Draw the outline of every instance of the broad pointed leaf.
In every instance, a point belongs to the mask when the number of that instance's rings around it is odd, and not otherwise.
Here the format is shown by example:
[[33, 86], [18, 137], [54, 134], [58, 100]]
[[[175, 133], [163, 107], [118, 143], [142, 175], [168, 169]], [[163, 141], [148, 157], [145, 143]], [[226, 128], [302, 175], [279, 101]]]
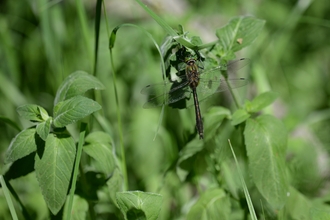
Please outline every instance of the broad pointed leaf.
[[154, 220], [158, 219], [158, 216], [161, 208], [162, 200], [162, 196], [158, 194], [138, 191], [131, 191], [127, 192], [120, 192], [116, 193], [116, 197], [118, 205], [125, 218], [130, 220], [137, 219]]
[[46, 140], [46, 143], [44, 149], [40, 148], [37, 152], [35, 159], [35, 166], [36, 176], [39, 183], [40, 188], [47, 205], [50, 210], [54, 215], [58, 213], [65, 201], [68, 190], [75, 157], [76, 151], [75, 144], [73, 138], [67, 135], [61, 135], [49, 134]]
[[[74, 194], [72, 210], [71, 215], [71, 219], [74, 220], [87, 219], [88, 209], [89, 211], [88, 203], [85, 199], [79, 196], [75, 195]], [[70, 203], [66, 202], [63, 213], [67, 213], [68, 205]]]
[[251, 16], [246, 16], [244, 17], [237, 17], [230, 20], [228, 24], [220, 29], [216, 30], [216, 34], [219, 39], [219, 43], [225, 53], [234, 52], [238, 51], [247, 46], [251, 44], [257, 37], [261, 31], [266, 21], [255, 18]]
[[60, 102], [55, 106], [54, 111], [54, 120], [53, 122], [55, 127], [64, 127], [77, 121], [87, 116], [100, 109], [101, 109], [101, 106], [96, 102], [92, 100], [82, 96], [76, 96], [72, 98], [62, 102]]
[[96, 132], [91, 133], [85, 138], [85, 142], [90, 143], [102, 143], [107, 144], [112, 143], [112, 139], [110, 135], [104, 132], [100, 131], [96, 131]]
[[[293, 187], [290, 187], [290, 191], [288, 194], [288, 199], [286, 205], [287, 214], [289, 214], [291, 218], [287, 217], [286, 219], [295, 219], [300, 220], [307, 219], [311, 219], [313, 218], [309, 218], [310, 210], [312, 206], [312, 205], [309, 199], [307, 198]], [[329, 218], [329, 214], [328, 212], [328, 216]]]
[[50, 116], [46, 121], [39, 123], [36, 127], [36, 131], [41, 138], [42, 139], [45, 141], [46, 140], [48, 135], [50, 131], [52, 118]]
[[109, 144], [94, 142], [83, 147], [84, 152], [85, 152], [95, 160], [95, 163], [97, 171], [99, 171], [103, 173], [107, 176], [111, 174], [114, 170], [115, 166], [115, 162], [113, 153], [112, 152], [112, 146]]
[[231, 125], [232, 124], [234, 126], [239, 124], [247, 120], [250, 116], [250, 114], [249, 114], [243, 109], [239, 109], [235, 111], [232, 117]]
[[231, 209], [230, 201], [229, 197], [227, 197], [223, 189], [211, 189], [204, 192], [204, 193], [198, 200], [190, 210], [187, 216], [187, 219], [192, 220], [196, 219], [197, 220], [219, 219], [224, 220], [229, 219], [229, 217]]
[[181, 181], [184, 181], [190, 170], [192, 169], [191, 162], [195, 160], [194, 156], [199, 152], [203, 150], [203, 142], [199, 141], [201, 140], [194, 139], [194, 140], [188, 143], [180, 153], [179, 156], [176, 168], [177, 173]]
[[47, 119], [48, 114], [46, 110], [40, 106], [33, 104], [26, 104], [28, 105], [24, 105], [17, 108], [17, 111], [20, 116], [25, 119], [36, 122], [41, 122]]
[[230, 116], [230, 110], [226, 108], [222, 107], [213, 107], [208, 110], [208, 112], [204, 115], [205, 127], [205, 140], [208, 140], [213, 138], [216, 133], [218, 129], [221, 125], [224, 119]]
[[36, 130], [35, 128], [29, 128], [22, 131], [18, 134], [15, 137], [11, 142], [11, 143], [6, 153], [5, 163], [7, 163], [15, 161], [26, 156], [35, 151], [36, 151], [37, 147], [35, 136]]
[[277, 97], [278, 97], [277, 93], [270, 91], [269, 91], [261, 94], [252, 100], [252, 102], [248, 102], [248, 104], [246, 104], [246, 108], [248, 112], [257, 112], [261, 110], [269, 105], [274, 102]]
[[118, 168], [116, 168], [112, 174], [110, 179], [108, 180], [106, 184], [108, 188], [109, 192], [109, 195], [113, 203], [117, 205], [118, 207], [116, 200], [116, 193], [122, 191], [123, 191], [123, 176], [120, 172]]
[[254, 119], [248, 119], [246, 125], [244, 133], [245, 140], [249, 163], [249, 168], [253, 179], [259, 191], [274, 209], [279, 209], [283, 207], [287, 198], [288, 188], [288, 182], [285, 167], [285, 156], [287, 144], [287, 132], [285, 127], [281, 121], [270, 115], [264, 115]]
[[64, 101], [78, 95], [82, 95], [87, 91], [91, 89], [99, 89], [97, 90], [104, 89], [104, 88], [103, 84], [96, 78], [93, 76], [85, 72], [81, 71], [77, 71], [68, 76], [60, 86], [58, 90], [54, 101], [54, 105], [57, 105], [58, 102]]

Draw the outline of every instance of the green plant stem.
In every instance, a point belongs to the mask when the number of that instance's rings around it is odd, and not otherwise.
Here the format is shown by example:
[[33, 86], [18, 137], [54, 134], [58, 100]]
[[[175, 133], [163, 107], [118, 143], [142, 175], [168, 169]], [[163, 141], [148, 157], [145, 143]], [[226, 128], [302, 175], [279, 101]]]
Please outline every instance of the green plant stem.
[[70, 220], [71, 218], [72, 209], [73, 203], [74, 194], [76, 186], [77, 178], [79, 171], [79, 166], [81, 158], [82, 150], [84, 142], [87, 124], [85, 123], [81, 123], [79, 140], [75, 163], [72, 181], [72, 183], [69, 196], [68, 205], [66, 216], [66, 220]]
[[23, 216], [28, 220], [32, 219], [29, 214], [27, 210], [20, 199], [16, 192], [8, 181], [5, 180], [5, 181], [7, 185], [8, 190], [9, 190], [15, 199], [19, 204], [20, 208], [22, 211]]
[[228, 142], [234, 158], [236, 166], [237, 166], [238, 175], [243, 188], [244, 193], [246, 198], [250, 214], [252, 220], [257, 220], [256, 214], [254, 209], [252, 201], [250, 196], [248, 190], [246, 183], [245, 183], [243, 175], [239, 166], [239, 164], [236, 157], [233, 147], [232, 147], [230, 139], [228, 139]]
[[[86, 15], [84, 7], [81, 0], [77, 0], [75, 1], [78, 15], [82, 30], [83, 37], [85, 44], [85, 48], [89, 57], [89, 60], [93, 60], [92, 58], [92, 56], [93, 58], [90, 45], [89, 47], [90, 43], [89, 39], [90, 39], [88, 32], [89, 33]], [[94, 63], [90, 63], [92, 64]], [[94, 65], [90, 65], [92, 66]]]
[[[118, 124], [118, 128], [120, 140], [121, 164], [121, 169], [124, 181], [124, 185], [123, 189], [125, 192], [128, 188], [128, 182], [127, 171], [126, 162], [125, 151], [124, 147], [123, 142], [122, 126], [121, 117], [120, 112], [121, 114], [116, 84], [116, 76], [113, 59], [112, 47], [110, 46], [109, 46], [110, 53], [110, 58], [111, 68], [113, 79], [114, 91], [116, 103], [116, 107]], [[104, 1], [103, 0], [103, 5], [106, 24], [108, 35], [110, 40], [109, 45], [112, 43], [111, 42], [111, 36], [108, 28], [109, 26], [107, 20], [107, 15], [106, 13]]]
[[227, 77], [226, 79], [226, 83], [229, 89], [229, 91], [234, 100], [234, 102], [237, 108], [240, 108], [241, 106], [238, 101], [238, 97], [237, 99], [236, 95], [230, 85], [230, 82], [229, 84]]
[[121, 112], [118, 95], [116, 84], [116, 77], [114, 65], [113, 60], [113, 56], [112, 49], [110, 49], [110, 61], [111, 63], [114, 88], [115, 97], [117, 109], [117, 115], [120, 140], [121, 158], [121, 162], [122, 170], [124, 178], [125, 185], [124, 190], [125, 192], [128, 188], [128, 184], [127, 173], [126, 162], [125, 151], [123, 143], [123, 136], [122, 127], [121, 116]]
[[9, 191], [7, 187], [6, 182], [2, 175], [0, 175], [0, 181], [3, 191], [4, 194], [10, 211], [11, 215], [14, 220], [18, 220], [18, 218], [12, 201], [10, 196]]

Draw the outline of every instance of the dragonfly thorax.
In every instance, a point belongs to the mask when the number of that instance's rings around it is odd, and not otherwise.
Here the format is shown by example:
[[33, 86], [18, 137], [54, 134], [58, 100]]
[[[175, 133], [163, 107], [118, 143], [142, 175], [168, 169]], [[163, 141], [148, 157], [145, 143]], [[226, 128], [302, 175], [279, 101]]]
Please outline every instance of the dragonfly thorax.
[[189, 83], [190, 88], [195, 89], [198, 85], [200, 80], [199, 75], [198, 66], [196, 64], [196, 60], [192, 59], [191, 59], [187, 61], [186, 62], [187, 65], [186, 70], [186, 77]]

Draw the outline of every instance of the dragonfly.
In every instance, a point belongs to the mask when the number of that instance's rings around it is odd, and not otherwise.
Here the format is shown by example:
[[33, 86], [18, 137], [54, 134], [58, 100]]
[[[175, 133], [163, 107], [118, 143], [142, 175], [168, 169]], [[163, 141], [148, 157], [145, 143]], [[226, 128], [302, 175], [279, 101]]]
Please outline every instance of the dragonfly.
[[[184, 105], [183, 107], [186, 108], [194, 105], [195, 109], [196, 123], [196, 128], [200, 139], [204, 139], [204, 134], [203, 123], [200, 109], [199, 102], [205, 100], [213, 94], [244, 86], [247, 84], [247, 79], [241, 78], [231, 79], [231, 76], [237, 71], [250, 63], [250, 59], [244, 58], [228, 62], [228, 64], [221, 65], [204, 71], [198, 64], [198, 60], [194, 58], [185, 60], [186, 67], [185, 68], [185, 75], [177, 76], [177, 80], [171, 82], [148, 85], [142, 89], [141, 93], [144, 94], [149, 95], [148, 101], [144, 104], [143, 108], [152, 108], [165, 105], [174, 106], [178, 103], [183, 101]], [[228, 73], [226, 75], [222, 73]]]

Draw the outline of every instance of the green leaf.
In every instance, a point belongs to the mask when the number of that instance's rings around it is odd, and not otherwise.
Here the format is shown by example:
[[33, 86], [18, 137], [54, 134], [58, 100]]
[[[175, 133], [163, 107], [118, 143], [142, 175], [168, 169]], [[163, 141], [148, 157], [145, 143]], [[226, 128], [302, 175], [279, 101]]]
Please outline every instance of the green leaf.
[[198, 36], [192, 36], [191, 39], [191, 43], [198, 46], [198, 45], [202, 45], [203, 43], [200, 37]]
[[239, 124], [247, 120], [250, 116], [250, 114], [248, 114], [244, 109], [240, 109], [236, 110], [232, 116], [232, 119], [231, 124], [234, 126]]
[[36, 127], [36, 131], [41, 138], [42, 139], [45, 141], [46, 140], [48, 135], [50, 131], [52, 119], [50, 116], [46, 121], [39, 123]]
[[288, 184], [285, 167], [285, 156], [287, 144], [287, 132], [285, 127], [281, 121], [270, 115], [264, 115], [254, 119], [248, 119], [246, 125], [244, 133], [245, 141], [249, 163], [249, 168], [253, 179], [259, 191], [274, 209], [279, 209], [283, 207], [287, 198]]
[[95, 77], [85, 72], [81, 71], [76, 71], [67, 77], [60, 86], [58, 90], [54, 101], [54, 105], [57, 105], [58, 103], [59, 102], [67, 100], [75, 96], [82, 95], [87, 91], [91, 89], [94, 89], [99, 90], [104, 89], [104, 87], [102, 83]]
[[309, 218], [309, 214], [311, 206], [311, 204], [307, 198], [302, 194], [298, 191], [292, 187], [290, 187], [290, 191], [288, 194], [288, 199], [285, 208], [286, 212], [287, 211], [291, 218], [287, 217], [286, 219], [294, 219], [301, 220], [305, 219], [307, 220], [312, 218]]
[[67, 135], [61, 135], [49, 134], [46, 140], [44, 149], [38, 149], [35, 159], [35, 166], [36, 176], [40, 186], [42, 194], [46, 203], [52, 214], [56, 215], [63, 205], [65, 201], [68, 190], [76, 152], [76, 147], [73, 138]]
[[238, 17], [231, 19], [227, 25], [216, 31], [216, 34], [219, 39], [219, 44], [222, 48], [224, 54], [228, 54], [231, 52], [236, 52], [249, 45], [255, 40], [261, 31], [266, 21], [249, 16], [242, 17]]
[[291, 178], [290, 185], [293, 186], [303, 192], [307, 191], [310, 193], [317, 193], [319, 190], [319, 186], [323, 179], [321, 172], [318, 170], [320, 169], [319, 162], [319, 156], [318, 151], [315, 147], [313, 143], [309, 141], [304, 137], [296, 138], [291, 137], [288, 142], [288, 148], [286, 154], [290, 156], [290, 160], [287, 160], [287, 167], [290, 171], [290, 176]]
[[194, 140], [188, 143], [179, 154], [179, 158], [177, 163], [177, 167], [176, 167], [178, 175], [181, 181], [184, 181], [187, 175], [189, 170], [192, 169], [191, 163], [190, 159], [191, 159], [199, 152], [203, 150], [203, 142], [199, 141], [201, 140], [194, 139]]
[[[89, 210], [88, 203], [85, 199], [79, 196], [75, 195], [74, 196], [73, 201], [73, 205], [71, 215], [71, 219], [73, 220], [77, 220], [86, 219], [88, 210]], [[67, 201], [65, 205], [64, 212], [62, 213], [67, 213], [67, 207], [69, 203]]]
[[55, 127], [64, 127], [77, 121], [87, 116], [100, 109], [101, 109], [101, 106], [96, 102], [88, 98], [81, 96], [77, 96], [62, 102], [60, 102], [55, 106], [54, 111], [54, 118], [53, 122]]
[[85, 142], [90, 143], [102, 143], [107, 144], [112, 143], [112, 139], [110, 135], [104, 132], [100, 131], [96, 131], [92, 133], [91, 133], [85, 138]]
[[9, 147], [6, 153], [5, 163], [13, 162], [28, 155], [33, 152], [37, 150], [37, 146], [35, 138], [36, 129], [34, 128], [29, 128], [22, 131], [18, 134], [15, 137], [11, 142]]
[[138, 191], [127, 191], [125, 192], [120, 192], [116, 193], [116, 197], [118, 205], [121, 211], [125, 217], [125, 219], [132, 220], [136, 219], [155, 220], [157, 219], [161, 208], [162, 202], [162, 196], [158, 194]]
[[275, 100], [278, 96], [278, 94], [274, 92], [270, 91], [269, 91], [261, 94], [252, 100], [252, 102], [250, 102], [246, 103], [246, 108], [248, 112], [254, 113], [259, 111], [266, 107], [275, 101]]
[[[308, 219], [315, 220], [328, 220], [330, 215], [329, 209], [325, 209], [326, 208], [321, 209], [313, 207], [309, 210], [310, 212], [310, 214]], [[328, 208], [328, 206], [326, 207]]]
[[197, 220], [220, 219], [224, 220], [229, 219], [230, 214], [231, 210], [231, 206], [229, 197], [227, 197], [223, 189], [210, 189], [206, 191], [205, 191], [198, 200], [193, 206], [190, 210], [187, 216], [187, 220], [192, 220], [196, 219]]
[[118, 206], [117, 202], [116, 201], [116, 193], [122, 191], [123, 191], [123, 176], [120, 172], [118, 168], [115, 168], [115, 169], [111, 177], [107, 182], [106, 184], [108, 188], [109, 192], [109, 195], [112, 200], [112, 202]]
[[24, 105], [17, 108], [17, 111], [18, 113], [21, 117], [34, 122], [41, 122], [47, 119], [48, 114], [46, 110], [40, 106], [33, 104], [26, 104], [28, 105]]
[[[115, 167], [115, 161], [113, 153], [111, 144], [108, 142], [95, 141], [96, 135], [94, 135], [93, 140], [93, 142], [91, 142], [83, 147], [84, 152], [86, 153], [93, 158], [94, 158], [97, 171], [99, 171], [103, 173], [107, 176], [113, 172]], [[100, 133], [98, 133], [100, 137], [100, 141], [102, 138], [102, 136], [105, 137], [104, 135], [100, 135]]]
[[48, 120], [49, 116], [47, 111], [43, 108], [39, 106], [38, 107], [39, 112], [41, 116], [41, 117], [43, 120], [44, 121]]
[[228, 117], [230, 116], [230, 110], [222, 107], [213, 107], [208, 110], [208, 112], [204, 115], [205, 133], [205, 140], [207, 140], [214, 137], [218, 129], [221, 125], [223, 120]]

